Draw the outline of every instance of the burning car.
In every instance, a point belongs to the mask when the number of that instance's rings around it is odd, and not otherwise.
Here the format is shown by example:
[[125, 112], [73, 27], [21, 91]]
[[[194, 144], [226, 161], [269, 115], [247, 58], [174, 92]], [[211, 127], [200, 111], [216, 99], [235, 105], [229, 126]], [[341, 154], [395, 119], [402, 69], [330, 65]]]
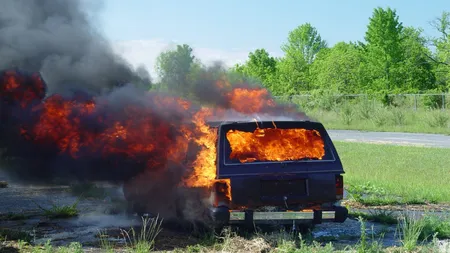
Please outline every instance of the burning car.
[[92, 94], [82, 91], [66, 94], [47, 94], [47, 85], [40, 74], [13, 69], [0, 72], [0, 147], [2, 156], [17, 158], [18, 166], [11, 166], [8, 171], [22, 180], [53, 182], [63, 179], [70, 181], [103, 181], [123, 184], [123, 190], [131, 211], [141, 214], [146, 213], [159, 214], [164, 218], [212, 222], [217, 227], [229, 224], [245, 224], [278, 222], [287, 224], [318, 223], [325, 221], [344, 222], [348, 211], [338, 203], [343, 197], [343, 167], [335, 148], [323, 125], [308, 119], [293, 106], [278, 104], [265, 88], [239, 84], [231, 84], [225, 80], [201, 82], [208, 90], [207, 94], [200, 88], [196, 89], [198, 105], [186, 99], [156, 92], [144, 91], [132, 86], [119, 87], [106, 94]]
[[[250, 226], [262, 224], [303, 225], [318, 224], [322, 222], [344, 222], [348, 214], [347, 209], [339, 204], [343, 197], [343, 178], [344, 170], [338, 154], [327, 132], [321, 123], [312, 121], [280, 121], [230, 121], [208, 122], [209, 126], [215, 131], [215, 176], [210, 186], [201, 187], [206, 194], [202, 197], [207, 199], [208, 213], [215, 227], [220, 228], [226, 225], [243, 225]], [[128, 193], [138, 189], [142, 192], [142, 187], [129, 182], [124, 189], [129, 201], [140, 198]], [[177, 214], [181, 216], [185, 207], [178, 203]], [[148, 211], [142, 205], [140, 210], [134, 210], [142, 213]], [[141, 196], [141, 204], [145, 198], [150, 200], [150, 196]]]

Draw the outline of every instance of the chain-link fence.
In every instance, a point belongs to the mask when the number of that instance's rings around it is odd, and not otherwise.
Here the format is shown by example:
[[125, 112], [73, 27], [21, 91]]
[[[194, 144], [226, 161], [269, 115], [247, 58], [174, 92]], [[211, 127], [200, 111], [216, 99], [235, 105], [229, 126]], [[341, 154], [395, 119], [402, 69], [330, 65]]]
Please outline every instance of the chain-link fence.
[[441, 94], [389, 94], [384, 97], [376, 97], [366, 94], [354, 94], [325, 96], [309, 95], [276, 96], [276, 99], [281, 102], [286, 102], [293, 103], [305, 108], [314, 109], [333, 109], [333, 107], [346, 103], [359, 104], [365, 103], [366, 104], [375, 106], [379, 104], [389, 105], [406, 109], [416, 110], [427, 109], [450, 109], [450, 93], [443, 93]]

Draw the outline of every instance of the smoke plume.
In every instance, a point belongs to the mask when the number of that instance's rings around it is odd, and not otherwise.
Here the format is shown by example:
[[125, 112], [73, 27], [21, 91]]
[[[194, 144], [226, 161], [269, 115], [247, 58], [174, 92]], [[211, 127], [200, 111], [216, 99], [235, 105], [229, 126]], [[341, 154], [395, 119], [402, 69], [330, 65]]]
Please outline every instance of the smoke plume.
[[210, 120], [224, 120], [228, 118], [249, 120], [262, 118], [303, 119], [307, 117], [293, 106], [278, 104], [267, 90], [257, 85], [250, 85], [242, 79], [231, 80], [220, 65], [201, 69], [192, 77], [188, 92], [180, 97], [140, 88], [137, 84], [150, 82], [148, 74], [141, 70], [135, 71], [120, 57], [114, 54], [109, 44], [91, 24], [81, 2], [76, 0], [3, 0], [0, 12], [0, 68], [8, 69], [0, 73], [0, 154], [3, 162], [11, 162], [6, 167], [8, 174], [17, 180], [44, 183], [83, 181], [106, 181], [124, 184], [124, 194], [139, 209], [191, 219], [205, 216], [208, 193], [201, 189], [208, 188], [215, 177], [215, 137], [217, 133], [206, 123]]
[[47, 82], [50, 93], [66, 93], [75, 90], [82, 90], [97, 94], [105, 90], [131, 82], [150, 83], [150, 78], [148, 72], [136, 71], [121, 57], [113, 53], [111, 45], [91, 23], [88, 14], [90, 10], [79, 0], [2, 0], [0, 11], [0, 69], [12, 68], [17, 67], [30, 71], [39, 71]]

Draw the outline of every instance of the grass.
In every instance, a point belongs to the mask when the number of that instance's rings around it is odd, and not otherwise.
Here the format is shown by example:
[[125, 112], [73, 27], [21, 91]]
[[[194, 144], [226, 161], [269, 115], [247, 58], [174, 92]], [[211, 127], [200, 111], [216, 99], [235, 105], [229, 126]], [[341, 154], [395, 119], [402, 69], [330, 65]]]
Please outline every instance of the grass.
[[400, 222], [398, 228], [399, 233], [401, 242], [403, 247], [406, 251], [410, 252], [416, 249], [418, 245], [420, 235], [421, 235], [423, 227], [422, 223], [418, 220], [412, 218], [404, 217], [403, 217]]
[[424, 240], [430, 239], [434, 236], [439, 239], [450, 239], [450, 216], [448, 217], [440, 217], [436, 215], [426, 215], [420, 219], [420, 224], [422, 228], [421, 233], [419, 237], [419, 239]]
[[348, 189], [349, 197], [365, 205], [406, 204], [441, 203], [450, 203], [450, 188], [447, 186], [450, 181], [450, 154], [448, 149], [373, 144], [340, 142], [336, 141], [335, 145], [340, 156], [346, 172], [344, 182]]
[[4, 228], [0, 228], [0, 241], [11, 240], [16, 240], [27, 241], [27, 242], [31, 241], [31, 237], [29, 233], [22, 231], [14, 229]]
[[422, 133], [443, 134], [450, 135], [450, 130], [449, 124], [450, 122], [450, 110], [443, 111], [439, 110], [435, 111], [416, 111], [404, 109], [386, 109], [381, 112], [372, 115], [367, 119], [359, 118], [356, 113], [349, 113], [348, 108], [344, 115], [338, 113], [333, 111], [314, 110], [310, 112], [307, 112], [307, 114], [323, 123], [328, 129], [351, 130], [373, 131], [382, 132], [399, 132]]
[[64, 218], [69, 218], [78, 216], [79, 212], [77, 208], [78, 202], [78, 200], [73, 203], [74, 204], [68, 205], [61, 205], [53, 204], [51, 208], [50, 207], [49, 209], [41, 207], [38, 203], [37, 206], [44, 211], [44, 215], [48, 217], [53, 219]]
[[356, 252], [362, 252], [360, 253], [371, 252], [383, 252], [382, 244], [381, 244], [380, 240], [381, 240], [383, 236], [382, 234], [378, 241], [374, 235], [373, 230], [372, 233], [372, 237], [370, 242], [367, 238], [366, 225], [366, 224], [363, 218], [359, 217], [361, 235], [358, 243], [355, 248]]
[[[420, 219], [399, 218], [397, 229], [398, 237], [401, 247], [383, 247], [381, 241], [385, 234], [376, 234], [367, 229], [365, 219], [361, 217], [359, 219], [361, 230], [360, 236], [354, 245], [340, 246], [329, 240], [317, 240], [310, 235], [295, 235], [284, 231], [261, 234], [260, 233], [249, 235], [245, 238], [238, 235], [228, 228], [223, 231], [221, 235], [213, 235], [207, 236], [197, 244], [190, 245], [182, 248], [175, 248], [172, 252], [243, 252], [247, 253], [256, 252], [290, 252], [294, 253], [313, 252], [319, 253], [338, 252], [437, 252], [438, 245], [437, 238], [449, 238], [441, 235], [448, 235], [450, 227], [449, 220], [440, 219], [432, 215], [428, 214]], [[134, 227], [128, 232], [124, 231], [122, 235], [126, 242], [125, 247], [111, 244], [105, 231], [100, 233], [100, 244], [102, 252], [122, 252], [139, 253], [155, 251], [155, 242], [161, 231], [161, 220], [157, 218], [143, 218], [142, 226], [139, 233], [134, 232]], [[42, 245], [32, 245], [18, 237], [15, 247], [20, 252], [48, 252], [75, 253], [84, 252], [81, 243], [73, 242], [66, 246], [53, 247], [50, 240]]]
[[302, 101], [292, 101], [300, 106], [300, 109], [305, 111], [307, 115], [322, 122], [328, 129], [339, 129], [350, 130], [404, 132], [423, 133], [450, 134], [450, 103], [445, 110], [439, 109], [430, 109], [425, 106], [419, 106], [415, 111], [410, 103], [405, 104], [399, 103], [396, 107], [392, 106], [383, 106], [379, 101], [369, 101], [361, 100], [333, 102], [321, 101], [327, 99], [327, 97], [317, 97], [309, 104]]
[[129, 231], [122, 230], [123, 237], [126, 239], [127, 245], [126, 247], [133, 252], [138, 253], [145, 253], [153, 250], [154, 248], [156, 238], [161, 231], [161, 225], [162, 221], [158, 217], [151, 219], [142, 217], [143, 224], [141, 230], [138, 235], [133, 228]]
[[[55, 247], [51, 244], [51, 240], [49, 240], [43, 245], [31, 245], [28, 243], [23, 241], [19, 241], [16, 246], [19, 252], [22, 253], [82, 253], [84, 252], [82, 244], [78, 242], [73, 242], [71, 243], [67, 246], [63, 246]], [[13, 252], [17, 252], [18, 251], [13, 251]]]
[[27, 215], [23, 213], [16, 213], [11, 212], [4, 214], [0, 215], [0, 221], [4, 220], [11, 221], [24, 220], [28, 218], [28, 215]]
[[383, 210], [378, 210], [372, 211], [372, 210], [368, 212], [354, 211], [349, 211], [349, 217], [356, 218], [363, 218], [364, 220], [381, 223], [382, 224], [391, 225], [396, 224], [398, 223], [398, 219], [395, 214], [391, 211]]
[[234, 234], [229, 230], [225, 232], [223, 236], [217, 238], [215, 243], [207, 245], [197, 244], [181, 249], [176, 249], [175, 252], [280, 252], [299, 253], [314, 252], [318, 253], [339, 252], [416, 252], [437, 252], [439, 245], [434, 236], [428, 243], [422, 243], [420, 236], [423, 230], [422, 220], [415, 221], [407, 219], [405, 223], [399, 223], [398, 229], [399, 239], [402, 247], [383, 247], [382, 241], [384, 234], [375, 234], [373, 228], [371, 231], [367, 229], [365, 219], [359, 218], [361, 234], [357, 239], [357, 243], [353, 245], [342, 246], [334, 243], [333, 237], [327, 241], [323, 240], [317, 240], [314, 238], [305, 238], [300, 234], [296, 239], [293, 234], [285, 232], [277, 232], [269, 234], [257, 234], [245, 239]]

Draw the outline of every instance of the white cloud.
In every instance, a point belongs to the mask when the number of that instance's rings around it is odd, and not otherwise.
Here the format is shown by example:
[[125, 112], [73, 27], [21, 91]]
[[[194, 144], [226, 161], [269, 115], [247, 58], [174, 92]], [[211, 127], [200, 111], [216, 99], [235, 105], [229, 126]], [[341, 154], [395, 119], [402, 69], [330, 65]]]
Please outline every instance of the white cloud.
[[[156, 75], [154, 66], [157, 56], [163, 51], [171, 48], [180, 43], [174, 42], [170, 42], [158, 39], [152, 40], [137, 40], [119, 41], [113, 42], [113, 47], [115, 51], [126, 59], [131, 64], [135, 67], [143, 65], [147, 68], [153, 79], [156, 79]], [[249, 51], [237, 50], [228, 51], [211, 48], [204, 48], [192, 46], [194, 50], [194, 55], [201, 60], [205, 65], [217, 61], [221, 61], [227, 66], [232, 66], [238, 63], [243, 63], [247, 60]]]

